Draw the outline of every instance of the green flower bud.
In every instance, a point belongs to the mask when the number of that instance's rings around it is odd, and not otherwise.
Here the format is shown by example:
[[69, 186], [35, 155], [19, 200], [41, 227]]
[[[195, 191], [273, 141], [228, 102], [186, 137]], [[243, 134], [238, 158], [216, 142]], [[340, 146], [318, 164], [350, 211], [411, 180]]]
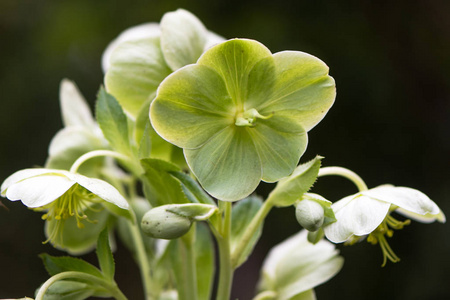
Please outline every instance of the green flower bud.
[[324, 222], [325, 217], [325, 213], [324, 209], [321, 204], [313, 200], [304, 199], [296, 204], [296, 218], [300, 225], [309, 231], [314, 232], [321, 228]]
[[151, 237], [155, 238], [164, 239], [175, 239], [180, 237], [187, 233], [192, 225], [192, 221], [188, 218], [179, 215], [169, 211], [166, 205], [162, 206], [156, 207], [150, 210], [143, 216], [142, 220], [141, 225], [143, 232]]

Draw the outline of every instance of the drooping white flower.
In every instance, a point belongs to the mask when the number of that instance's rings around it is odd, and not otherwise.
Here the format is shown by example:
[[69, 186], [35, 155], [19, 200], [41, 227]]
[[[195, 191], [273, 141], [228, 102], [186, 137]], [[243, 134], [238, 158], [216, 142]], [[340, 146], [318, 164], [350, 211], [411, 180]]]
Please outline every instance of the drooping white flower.
[[[77, 226], [83, 228], [83, 220], [88, 219], [85, 212], [92, 204], [99, 203], [106, 201], [124, 209], [128, 209], [128, 203], [124, 197], [110, 184], [102, 180], [88, 177], [62, 170], [37, 168], [35, 169], [25, 169], [17, 172], [8, 177], [1, 185], [1, 196], [5, 197], [12, 201], [21, 200], [23, 204], [32, 209], [40, 211], [46, 211], [42, 218], [46, 220], [54, 220], [61, 221], [61, 225], [70, 217], [76, 218]], [[63, 226], [57, 226], [49, 237], [49, 241], [56, 239]]]
[[414, 220], [425, 223], [430, 223], [436, 221], [445, 223], [445, 216], [438, 206], [427, 196], [423, 193], [417, 190], [406, 187], [397, 187], [390, 185], [383, 185], [378, 187], [357, 193], [346, 197], [338, 201], [332, 205], [335, 215], [337, 221], [324, 227], [324, 231], [327, 238], [334, 243], [339, 243], [343, 242], [352, 243], [368, 236], [368, 241], [374, 244], [379, 243], [382, 249], [384, 258], [383, 265], [385, 264], [387, 258], [394, 262], [400, 261], [389, 246], [385, 238], [385, 234], [390, 238], [393, 234], [393, 229], [400, 229], [405, 225], [409, 224], [409, 220], [402, 222], [393, 218], [390, 213], [394, 211]]
[[259, 288], [261, 292], [255, 299], [270, 299], [277, 300], [300, 299], [315, 299], [313, 288], [329, 280], [339, 272], [343, 265], [343, 258], [338, 255], [338, 250], [335, 249], [334, 245], [325, 240], [320, 241], [314, 245], [307, 241], [307, 237], [308, 231], [302, 230], [297, 234], [284, 241], [276, 246], [270, 251], [263, 264], [262, 271], [262, 277], [259, 284]]

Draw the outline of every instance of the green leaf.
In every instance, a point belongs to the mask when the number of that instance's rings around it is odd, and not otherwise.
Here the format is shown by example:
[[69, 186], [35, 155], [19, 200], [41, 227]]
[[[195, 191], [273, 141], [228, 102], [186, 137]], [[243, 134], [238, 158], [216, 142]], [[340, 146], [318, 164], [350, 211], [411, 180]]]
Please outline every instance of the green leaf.
[[152, 146], [151, 137], [150, 132], [151, 124], [148, 122], [145, 128], [141, 141], [139, 145], [139, 150], [138, 155], [140, 159], [145, 158], [149, 158], [151, 154]]
[[130, 148], [128, 134], [128, 129], [127, 118], [120, 105], [114, 97], [106, 92], [103, 88], [101, 88], [98, 95], [98, 99], [96, 107], [96, 118], [105, 137], [110, 143], [112, 148], [118, 151], [126, 154], [130, 153]]
[[[235, 204], [232, 209], [231, 241], [231, 251], [233, 254], [234, 248], [238, 245], [248, 226], [262, 205], [262, 199], [257, 196], [251, 196]], [[262, 231], [263, 223], [262, 222], [254, 234], [246, 245], [244, 250], [241, 255], [237, 260], [236, 268], [246, 261], [248, 257], [252, 252], [261, 235]]]
[[180, 204], [166, 205], [166, 210], [175, 214], [197, 221], [204, 221], [208, 219], [215, 213], [219, 210], [216, 205], [203, 204], [197, 203], [188, 203], [186, 204]]
[[214, 205], [216, 205], [215, 201], [202, 189], [194, 179], [187, 174], [182, 172], [170, 172], [172, 176], [173, 176], [179, 180], [188, 190], [195, 198], [195, 202], [200, 203]]
[[215, 197], [225, 201], [236, 201], [244, 198], [254, 191], [258, 185], [261, 178], [261, 164], [255, 147], [246, 129], [241, 127], [229, 126], [216, 135], [199, 149], [185, 149], [185, 156], [189, 166], [205, 190]]
[[[105, 226], [110, 222], [112, 217], [110, 213], [99, 204], [95, 204], [89, 209], [85, 210], [85, 213], [91, 222], [83, 222], [84, 228], [79, 228], [77, 224], [76, 218], [68, 218], [64, 223], [61, 234], [62, 240], [57, 244], [53, 244], [54, 247], [68, 252], [73, 255], [79, 255], [84, 254], [94, 249], [99, 235]], [[54, 231], [54, 227], [59, 225], [58, 221], [53, 220], [51, 222], [47, 220], [45, 224], [45, 231], [47, 238]], [[112, 204], [110, 204], [120, 210], [126, 211]], [[108, 203], [105, 202], [101, 204]]]
[[314, 183], [317, 177], [320, 167], [322, 157], [319, 156], [309, 162], [308, 162], [297, 167], [293, 173], [293, 174], [288, 177], [282, 179], [278, 183], [274, 190], [270, 193], [268, 199], [265, 201], [270, 201], [276, 206], [289, 206], [293, 204], [302, 197], [302, 195], [310, 189]]
[[160, 24], [161, 30], [161, 47], [167, 64], [174, 70], [178, 69], [188, 64], [195, 63], [202, 53], [204, 49], [207, 39], [207, 31], [203, 24], [194, 15], [187, 11], [179, 8], [177, 11], [166, 13], [163, 17]]
[[151, 101], [154, 97], [157, 89], [162, 80], [172, 72], [166, 63], [160, 47], [160, 41], [159, 37], [153, 37], [144, 39], [129, 41], [120, 44], [113, 52], [110, 59], [111, 65], [105, 76], [105, 84], [108, 91], [115, 96], [124, 109], [134, 117], [136, 117], [142, 105], [147, 101]]
[[172, 176], [169, 172], [179, 171], [179, 167], [164, 161], [156, 159], [142, 159], [141, 164], [145, 172], [143, 176], [144, 182], [144, 190], [146, 197], [150, 202], [153, 207], [168, 204], [187, 203], [189, 202], [184, 193], [180, 182]]
[[43, 262], [46, 269], [50, 276], [53, 276], [59, 273], [67, 271], [76, 271], [89, 274], [103, 279], [104, 278], [102, 273], [99, 269], [85, 261], [81, 259], [72, 257], [64, 256], [58, 257], [47, 255], [49, 254], [43, 254], [39, 255]]
[[110, 246], [108, 234], [109, 234], [108, 228], [106, 228], [99, 234], [96, 252], [99, 263], [100, 269], [104, 275], [105, 278], [112, 282], [114, 281], [115, 267], [114, 259], [111, 251]]
[[198, 223], [197, 226], [195, 244], [196, 265], [197, 269], [197, 280], [198, 300], [209, 300], [211, 296], [214, 279], [215, 265], [214, 244], [209, 231], [205, 224]]

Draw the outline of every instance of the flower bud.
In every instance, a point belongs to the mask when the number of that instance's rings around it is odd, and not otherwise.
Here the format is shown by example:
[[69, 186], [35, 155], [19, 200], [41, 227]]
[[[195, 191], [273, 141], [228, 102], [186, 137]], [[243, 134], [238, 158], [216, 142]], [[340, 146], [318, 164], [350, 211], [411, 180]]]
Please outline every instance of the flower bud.
[[171, 212], [167, 210], [167, 205], [156, 207], [150, 210], [143, 216], [142, 220], [141, 225], [143, 232], [151, 237], [155, 238], [164, 239], [174, 239], [178, 238], [182, 236], [188, 232], [192, 224], [190, 219]]
[[304, 199], [297, 203], [296, 208], [296, 218], [300, 225], [309, 231], [313, 232], [319, 230], [323, 224], [325, 215], [324, 209], [321, 204], [313, 200]]

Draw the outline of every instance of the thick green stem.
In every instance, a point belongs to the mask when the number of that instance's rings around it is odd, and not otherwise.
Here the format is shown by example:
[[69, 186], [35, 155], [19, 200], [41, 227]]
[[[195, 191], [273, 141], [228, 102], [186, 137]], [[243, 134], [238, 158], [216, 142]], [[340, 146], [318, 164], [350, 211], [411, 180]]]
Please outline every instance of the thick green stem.
[[326, 168], [321, 168], [319, 171], [318, 177], [333, 175], [341, 176], [346, 178], [353, 182], [357, 187], [359, 191], [364, 191], [368, 189], [367, 185], [365, 183], [359, 175], [352, 171], [342, 167], [324, 167]]
[[246, 229], [244, 234], [235, 248], [231, 256], [232, 267], [236, 269], [240, 257], [245, 249], [246, 246], [249, 242], [259, 227], [263, 222], [265, 218], [270, 211], [273, 206], [272, 202], [266, 200], [263, 205], [259, 210]]
[[[138, 262], [142, 279], [143, 284], [146, 297], [149, 300], [153, 298], [151, 291], [152, 282], [150, 266], [143, 241], [141, 233], [139, 229], [139, 224], [137, 224], [136, 217], [134, 217], [134, 222], [129, 222], [127, 223], [135, 245], [136, 251], [136, 255]], [[135, 216], [134, 212], [130, 208], [130, 212]]]
[[218, 289], [217, 293], [216, 300], [229, 300], [230, 296], [234, 269], [231, 262], [231, 249], [230, 245], [231, 229], [231, 218], [232, 206], [231, 202], [226, 202], [220, 201], [219, 204], [224, 212], [224, 216], [222, 225], [220, 229], [220, 235], [216, 236], [218, 245], [220, 267]]
[[184, 236], [180, 240], [179, 251], [183, 261], [182, 265], [183, 279], [181, 283], [183, 285], [180, 290], [182, 291], [182, 295], [179, 294], [179, 299], [182, 300], [184, 299], [189, 300], [197, 300], [198, 298], [197, 272], [196, 265], [195, 246], [196, 228], [195, 223], [189, 232]]
[[55, 275], [50, 278], [41, 286], [35, 300], [43, 300], [45, 294], [51, 285], [56, 282], [60, 280], [67, 279], [80, 279], [103, 287], [110, 292], [113, 297], [118, 300], [127, 300], [126, 296], [122, 293], [115, 283], [112, 284], [96, 276], [81, 272], [71, 271], [59, 273]]

